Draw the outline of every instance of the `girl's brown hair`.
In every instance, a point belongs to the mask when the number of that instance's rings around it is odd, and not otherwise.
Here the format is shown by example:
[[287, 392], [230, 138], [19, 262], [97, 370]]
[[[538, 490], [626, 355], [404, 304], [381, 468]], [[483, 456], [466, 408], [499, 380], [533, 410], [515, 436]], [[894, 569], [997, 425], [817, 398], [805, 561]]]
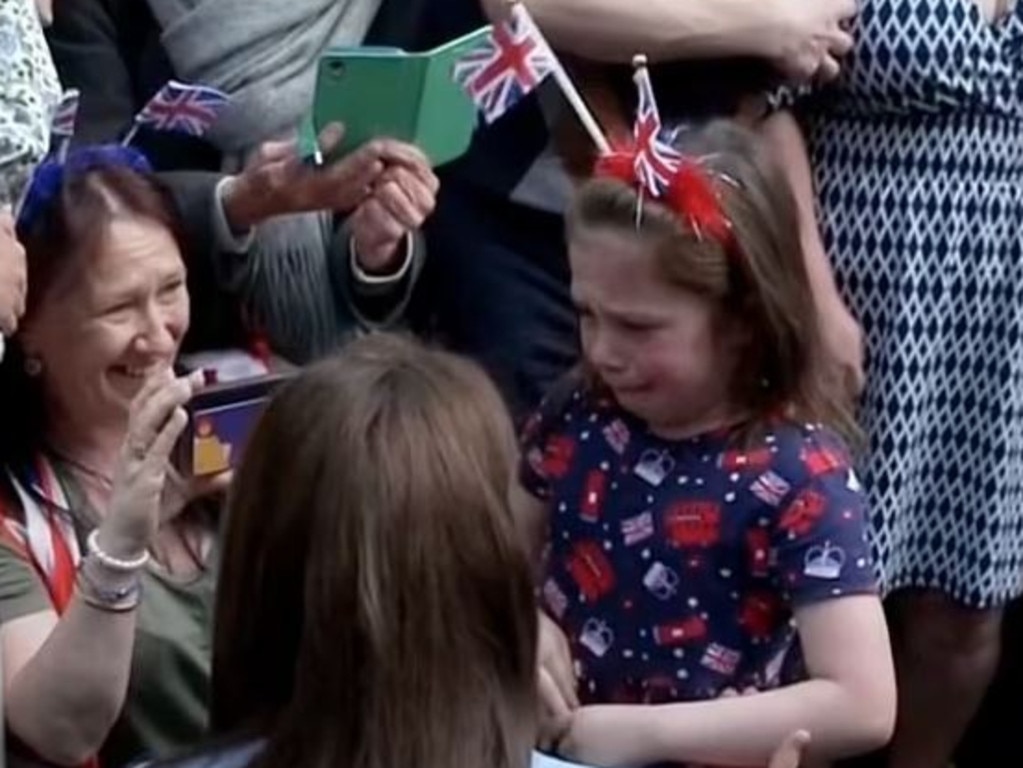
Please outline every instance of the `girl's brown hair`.
[[731, 243], [700, 236], [684, 218], [661, 202], [647, 198], [640, 203], [635, 188], [612, 178], [595, 178], [581, 186], [567, 217], [569, 239], [582, 229], [606, 228], [637, 232], [637, 205], [642, 205], [638, 234], [652, 241], [664, 279], [683, 289], [713, 300], [742, 331], [743, 348], [739, 350], [731, 395], [736, 404], [751, 411], [760, 425], [779, 414], [830, 425], [856, 444], [860, 435], [845, 391], [823, 365], [818, 318], [801, 245], [796, 208], [786, 176], [763, 152], [753, 134], [732, 121], [719, 121], [680, 131], [675, 146], [687, 157], [698, 159], [718, 194], [723, 213], [731, 224]]
[[524, 767], [535, 736], [534, 677], [536, 622], [529, 563], [506, 502], [514, 461], [514, 439], [501, 399], [484, 374], [471, 363], [400, 337], [378, 334], [353, 341], [336, 356], [307, 369], [272, 401], [250, 443], [231, 498], [218, 597], [213, 665], [212, 722], [215, 732], [268, 735], [268, 744], [258, 761], [263, 766], [374, 768]]

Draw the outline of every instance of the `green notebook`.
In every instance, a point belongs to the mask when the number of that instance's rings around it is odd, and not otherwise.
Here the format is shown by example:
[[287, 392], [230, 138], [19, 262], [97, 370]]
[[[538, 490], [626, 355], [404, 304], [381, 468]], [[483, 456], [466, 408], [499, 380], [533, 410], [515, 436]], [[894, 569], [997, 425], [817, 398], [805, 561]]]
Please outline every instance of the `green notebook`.
[[303, 125], [300, 137], [300, 147], [304, 157], [311, 158], [316, 154], [316, 134], [330, 122], [342, 122], [347, 129], [340, 153], [347, 153], [373, 138], [387, 137], [416, 144], [436, 166], [455, 160], [467, 151], [477, 122], [477, 110], [473, 102], [453, 78], [454, 65], [462, 55], [481, 44], [491, 30], [488, 26], [432, 50], [419, 53], [409, 53], [400, 49], [374, 47], [330, 48], [322, 55], [318, 67], [313, 109]]

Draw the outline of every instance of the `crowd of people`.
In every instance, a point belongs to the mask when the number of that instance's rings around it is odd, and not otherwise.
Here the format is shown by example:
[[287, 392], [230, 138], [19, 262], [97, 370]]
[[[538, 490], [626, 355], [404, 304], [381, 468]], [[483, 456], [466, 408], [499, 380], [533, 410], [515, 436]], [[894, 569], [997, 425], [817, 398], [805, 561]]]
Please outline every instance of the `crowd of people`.
[[[1023, 592], [1023, 147], [1023, 8], [1013, 0], [764, 0], [622, 4], [616, 0], [526, 0], [525, 5], [608, 135], [611, 152], [594, 148], [552, 80], [476, 135], [466, 156], [435, 169], [420, 148], [384, 135], [339, 156], [345, 126], [328, 125], [317, 139], [327, 165], [305, 163], [296, 140], [326, 48], [362, 44], [424, 51], [508, 16], [505, 0], [0, 0], [0, 380], [0, 703], [11, 765], [351, 768], [735, 766], [824, 766], [865, 755], [890, 768], [946, 768], [996, 671], [1004, 607]], [[187, 352], [258, 348], [299, 368], [268, 404], [236, 471], [194, 478], [174, 463], [191, 402], [210, 382], [177, 366]], [[219, 88], [231, 101], [202, 138], [139, 127], [134, 116], [169, 79]], [[672, 165], [652, 188], [634, 130], [634, 54], [646, 55]], [[70, 151], [51, 152], [50, 117], [66, 89], [81, 95]]]

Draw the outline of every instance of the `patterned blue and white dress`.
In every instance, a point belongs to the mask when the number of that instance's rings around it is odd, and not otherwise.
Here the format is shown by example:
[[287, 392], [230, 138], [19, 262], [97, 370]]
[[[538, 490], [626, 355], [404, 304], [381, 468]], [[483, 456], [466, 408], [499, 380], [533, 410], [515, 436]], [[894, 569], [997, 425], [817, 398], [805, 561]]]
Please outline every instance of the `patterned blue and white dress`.
[[974, 0], [863, 0], [856, 27], [857, 45], [841, 86], [801, 104], [814, 163], [825, 238], [845, 297], [866, 330], [868, 362], [865, 420], [872, 444], [864, 475], [870, 501], [875, 551], [889, 590], [905, 587], [933, 587], [972, 607], [995, 607], [1020, 594], [1023, 574], [1023, 120], [1023, 3], [995, 22], [987, 21]]

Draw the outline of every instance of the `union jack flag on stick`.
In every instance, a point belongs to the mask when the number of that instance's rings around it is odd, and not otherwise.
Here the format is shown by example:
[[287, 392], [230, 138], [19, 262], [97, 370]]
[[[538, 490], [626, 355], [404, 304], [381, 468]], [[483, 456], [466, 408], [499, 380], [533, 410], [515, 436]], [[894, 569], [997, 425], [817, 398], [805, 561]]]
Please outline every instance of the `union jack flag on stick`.
[[635, 69], [634, 78], [638, 93], [637, 111], [634, 129], [636, 148], [635, 170], [637, 179], [652, 196], [660, 197], [669, 185], [681, 162], [681, 156], [675, 149], [661, 138], [662, 126], [645, 56], [639, 54], [632, 60]]
[[601, 153], [610, 153], [610, 146], [599, 125], [522, 2], [511, 2], [507, 19], [494, 24], [488, 38], [478, 47], [465, 54], [455, 65], [453, 74], [455, 80], [475, 102], [487, 123], [494, 123], [549, 76], [553, 76]]
[[227, 104], [229, 97], [215, 88], [170, 81], [155, 95], [136, 116], [132, 127], [122, 142], [126, 146], [130, 144], [140, 127], [148, 126], [156, 130], [182, 133], [197, 137], [204, 135], [216, 119], [221, 109]]
[[70, 89], [64, 92], [54, 111], [51, 123], [51, 143], [55, 145], [57, 158], [60, 163], [65, 162], [70, 143], [75, 131], [80, 99], [80, 95], [78, 89]]

